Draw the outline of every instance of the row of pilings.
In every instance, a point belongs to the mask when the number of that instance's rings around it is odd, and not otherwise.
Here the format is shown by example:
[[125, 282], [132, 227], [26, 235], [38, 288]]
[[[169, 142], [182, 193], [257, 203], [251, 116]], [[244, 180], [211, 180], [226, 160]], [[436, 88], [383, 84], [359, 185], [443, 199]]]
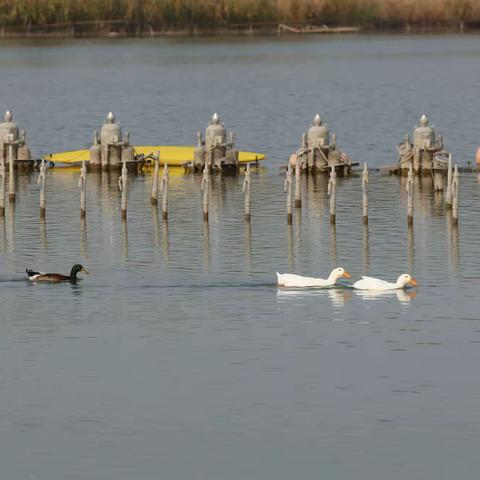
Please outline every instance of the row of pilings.
[[[168, 220], [168, 202], [169, 168], [167, 163], [164, 164], [162, 173], [160, 177], [160, 156], [158, 152], [154, 157], [150, 204], [157, 206], [160, 202], [163, 220]], [[288, 164], [285, 175], [284, 190], [286, 194], [286, 218], [288, 224], [292, 224], [294, 212], [302, 209], [302, 185], [298, 162], [293, 176], [292, 165]], [[449, 159], [445, 200], [446, 209], [451, 209], [453, 224], [458, 225], [459, 191], [459, 175], [458, 166], [452, 167], [451, 156]], [[8, 198], [10, 203], [16, 203], [15, 186], [10, 185], [14, 180], [14, 171], [6, 173], [5, 168], [0, 165], [0, 217], [5, 216], [6, 192], [7, 178], [9, 186], [9, 193]], [[246, 222], [251, 222], [251, 199], [254, 188], [254, 182], [252, 183], [251, 167], [249, 163], [245, 168], [243, 185], [244, 199], [244, 218]], [[209, 206], [211, 173], [208, 161], [204, 167], [201, 180], [202, 200], [202, 215], [205, 222], [209, 222]], [[332, 167], [328, 181], [329, 211], [330, 224], [335, 224], [337, 217], [336, 211], [337, 203], [337, 178], [336, 169]], [[410, 167], [405, 185], [407, 200], [406, 219], [409, 226], [413, 225], [414, 219], [414, 169]], [[121, 193], [121, 213], [122, 219], [126, 220], [128, 207], [128, 189], [129, 177], [125, 161], [118, 180], [118, 187]], [[37, 182], [39, 186], [39, 201], [40, 217], [46, 217], [46, 198], [47, 162], [42, 160]], [[362, 194], [362, 222], [367, 225], [369, 221], [369, 204], [368, 199], [369, 171], [366, 162], [361, 174]], [[87, 189], [87, 173], [86, 162], [83, 162], [80, 172], [78, 185], [80, 192], [79, 206], [81, 218], [85, 218], [87, 213], [86, 193]]]
[[[293, 219], [293, 203], [295, 206], [295, 210], [301, 209], [301, 200], [302, 196], [301, 185], [298, 163], [297, 162], [295, 174], [295, 201], [293, 202], [293, 192], [292, 167], [289, 163], [286, 170], [284, 189], [287, 195], [286, 207], [287, 217], [287, 223], [292, 225]], [[449, 156], [447, 180], [447, 186], [445, 200], [446, 209], [452, 209], [452, 217], [454, 225], [458, 225], [459, 172], [457, 164], [453, 169], [451, 156]], [[334, 225], [336, 223], [337, 187], [337, 178], [336, 169], [332, 166], [328, 182], [329, 212], [330, 224]], [[409, 226], [413, 225], [414, 217], [414, 174], [412, 164], [408, 172], [406, 184], [407, 204], [406, 218]], [[369, 170], [366, 162], [361, 175], [362, 189], [362, 217], [364, 225], [368, 225], [369, 219], [368, 187], [369, 183]]]
[[[302, 189], [296, 203], [293, 187], [298, 184], [289, 171], [292, 189], [290, 195], [282, 195], [279, 187], [278, 197], [275, 201], [275, 216], [279, 219], [285, 219], [288, 265], [294, 268], [295, 248], [300, 239], [303, 210], [312, 211], [312, 199], [316, 208], [321, 197], [323, 210], [325, 195], [330, 189], [327, 212], [330, 220], [329, 238], [331, 259], [337, 261], [337, 223], [341, 223], [343, 215], [331, 217], [332, 195], [334, 188], [340, 202], [343, 197], [342, 192], [345, 186], [358, 181], [355, 187], [358, 208], [361, 204], [360, 228], [363, 222], [362, 250], [366, 260], [365, 272], [368, 270], [369, 233], [373, 230], [369, 226], [368, 185], [372, 179], [375, 183], [382, 178], [377, 175], [372, 175], [365, 166], [362, 175], [346, 183], [332, 183], [332, 178], [302, 177], [305, 181], [298, 183]], [[128, 258], [128, 225], [127, 216], [129, 193], [135, 175], [104, 173], [87, 175], [85, 168], [78, 174], [80, 227], [79, 233], [80, 253], [88, 254], [87, 229], [87, 207], [90, 212], [94, 207], [90, 203], [94, 197], [89, 196], [87, 201], [87, 192], [97, 190], [96, 199], [103, 197], [106, 191], [113, 193], [118, 202], [112, 213], [118, 212], [121, 226], [121, 235], [124, 257]], [[169, 234], [169, 228], [172, 224], [168, 209], [169, 168], [156, 165], [153, 178], [145, 177], [148, 192], [144, 199], [145, 205], [151, 204], [153, 242], [168, 254], [169, 245], [173, 244]], [[192, 205], [197, 205], [199, 225], [203, 225], [203, 247], [205, 259], [209, 261], [212, 252], [209, 238], [212, 228], [211, 218], [216, 218], [217, 206], [215, 192], [223, 191], [228, 182], [218, 176], [202, 175], [196, 178], [195, 184], [197, 188], [203, 179], [203, 188], [192, 197]], [[408, 266], [412, 270], [415, 247], [413, 219], [413, 198], [415, 192], [415, 207], [417, 212], [425, 199], [431, 199], [430, 195], [424, 196], [423, 193], [430, 192], [430, 183], [417, 178], [413, 183], [415, 190], [407, 186], [409, 178], [398, 180], [405, 205], [408, 228], [406, 240]], [[447, 230], [450, 236], [453, 266], [457, 269], [459, 254], [458, 203], [458, 179], [453, 181], [458, 172], [452, 169], [451, 204], [447, 203], [447, 195], [435, 193], [435, 204], [449, 207], [447, 218]], [[255, 169], [249, 167], [239, 187], [244, 189], [245, 234], [244, 238], [246, 259], [251, 262], [252, 242], [252, 228], [251, 219], [255, 220], [255, 213], [250, 202], [255, 196], [255, 186], [260, 184]], [[40, 243], [47, 247], [47, 217], [54, 219], [58, 205], [53, 205], [49, 213], [45, 187], [54, 185], [55, 176], [51, 174], [45, 163], [45, 170], [34, 177], [40, 199]], [[7, 202], [5, 218], [0, 217], [0, 249], [7, 248], [10, 252], [15, 243], [15, 202]], [[143, 200], [136, 195], [134, 199], [136, 207], [128, 218], [134, 218]], [[260, 212], [254, 225], [260, 225], [265, 212]], [[286, 219], [282, 214], [284, 204], [290, 205], [290, 218], [286, 207]], [[178, 219], [178, 212], [173, 210], [173, 223]], [[25, 175], [23, 186], [19, 191], [20, 195], [27, 184]], [[235, 193], [239, 207], [240, 190]], [[345, 205], [341, 204], [339, 211], [345, 213]], [[379, 217], [373, 213], [373, 225]], [[257, 186], [260, 195], [264, 193], [264, 189]], [[33, 205], [29, 192], [29, 209]], [[160, 211], [164, 222], [159, 222]], [[210, 208], [215, 215], [210, 217]], [[252, 206], [257, 208], [258, 201]], [[29, 179], [28, 186], [33, 183]], [[379, 200], [377, 195], [375, 205]], [[350, 214], [349, 221], [353, 220]]]

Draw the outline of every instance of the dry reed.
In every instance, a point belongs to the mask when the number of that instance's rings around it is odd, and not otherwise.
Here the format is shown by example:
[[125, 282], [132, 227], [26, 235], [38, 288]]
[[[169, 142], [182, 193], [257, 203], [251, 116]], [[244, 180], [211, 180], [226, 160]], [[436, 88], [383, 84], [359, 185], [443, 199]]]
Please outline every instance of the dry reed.
[[0, 28], [23, 28], [60, 23], [119, 20], [125, 23], [131, 31], [141, 31], [149, 29], [161, 29], [166, 27], [219, 26], [223, 27], [243, 23], [268, 22], [297, 22], [334, 25], [345, 24], [356, 25], [393, 26], [407, 23], [424, 25], [428, 24], [461, 22], [480, 23], [480, 0], [278, 0], [0, 0]]

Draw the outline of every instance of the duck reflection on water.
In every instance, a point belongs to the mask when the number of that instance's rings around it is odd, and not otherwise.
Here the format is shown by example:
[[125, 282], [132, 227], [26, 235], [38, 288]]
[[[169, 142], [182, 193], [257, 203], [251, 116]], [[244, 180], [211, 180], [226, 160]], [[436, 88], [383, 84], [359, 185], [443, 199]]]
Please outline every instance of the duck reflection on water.
[[404, 290], [400, 289], [398, 290], [375, 291], [363, 290], [355, 290], [355, 294], [362, 298], [364, 300], [384, 300], [390, 298], [396, 297], [400, 303], [409, 303], [415, 298], [417, 294], [417, 290]]
[[277, 299], [280, 301], [289, 301], [293, 298], [311, 298], [315, 296], [320, 297], [328, 297], [334, 307], [343, 307], [352, 297], [352, 289], [348, 288], [343, 288], [339, 288], [307, 289], [294, 288], [284, 289], [286, 288], [277, 289]]
[[383, 301], [395, 298], [402, 304], [409, 304], [417, 297], [417, 290], [366, 291], [357, 290], [347, 287], [337, 287], [326, 289], [302, 289], [298, 288], [284, 289], [286, 288], [277, 289], [277, 299], [280, 301], [289, 301], [293, 298], [299, 299], [317, 297], [328, 297], [334, 307], [344, 307], [353, 297], [353, 292], [355, 292], [355, 296], [367, 301]]

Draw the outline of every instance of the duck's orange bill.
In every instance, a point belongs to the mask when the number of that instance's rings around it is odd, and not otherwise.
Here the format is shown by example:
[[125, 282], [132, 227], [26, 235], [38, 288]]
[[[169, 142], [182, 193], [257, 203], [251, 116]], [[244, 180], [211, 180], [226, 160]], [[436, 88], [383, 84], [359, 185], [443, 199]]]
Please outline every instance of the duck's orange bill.
[[411, 281], [409, 283], [413, 286], [417, 286], [417, 282], [416, 279], [411, 279]]
[[351, 276], [348, 272], [344, 272], [343, 277], [346, 278], [351, 278]]
[[89, 274], [89, 272], [84, 268], [83, 267], [81, 271], [86, 274]]

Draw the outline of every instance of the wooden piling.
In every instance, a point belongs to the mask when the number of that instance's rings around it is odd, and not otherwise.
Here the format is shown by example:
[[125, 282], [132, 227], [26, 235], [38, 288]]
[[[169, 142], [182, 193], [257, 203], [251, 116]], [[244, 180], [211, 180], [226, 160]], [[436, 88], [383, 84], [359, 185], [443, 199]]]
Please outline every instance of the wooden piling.
[[301, 197], [302, 199], [301, 184], [301, 173], [300, 156], [297, 152], [295, 166], [295, 208], [301, 208], [301, 202], [302, 204]]
[[11, 142], [8, 146], [9, 166], [9, 202], [11, 203], [15, 203], [16, 199], [15, 188], [15, 181], [14, 158], [14, 154], [13, 145]]
[[2, 161], [0, 164], [0, 217], [3, 218], [5, 217], [5, 188], [6, 172], [5, 163]]
[[454, 226], [458, 226], [458, 202], [459, 182], [459, 178], [458, 165], [456, 165], [453, 173], [452, 184], [452, 220]]
[[414, 207], [413, 203], [414, 183], [413, 171], [413, 167], [410, 163], [406, 185], [407, 199], [407, 224], [412, 227], [413, 223], [413, 211]]
[[168, 166], [167, 162], [165, 162], [162, 176], [160, 189], [162, 193], [162, 216], [163, 220], [168, 220], [168, 193], [169, 175]]
[[287, 224], [291, 226], [293, 222], [292, 207], [292, 168], [290, 162], [287, 167], [286, 176], [284, 186], [284, 190], [287, 194]]
[[159, 151], [157, 155], [154, 159], [154, 168], [152, 180], [151, 201], [151, 205], [158, 205], [158, 186], [159, 166], [160, 154]]
[[201, 185], [201, 189], [203, 192], [203, 218], [206, 223], [209, 219], [209, 185], [210, 179], [209, 166], [208, 162], [204, 165], [203, 174]]
[[330, 175], [328, 186], [328, 194], [330, 198], [330, 224], [333, 225], [336, 223], [336, 177], [335, 166], [332, 165]]
[[362, 174], [362, 189], [363, 199], [362, 203], [363, 211], [363, 223], [364, 225], [368, 225], [368, 189], [369, 177], [367, 164], [365, 161], [364, 166], [364, 168]]
[[119, 188], [121, 192], [121, 210], [122, 220], [127, 220], [127, 210], [128, 198], [127, 185], [128, 179], [126, 163], [124, 160], [123, 164], [121, 174], [119, 178]]
[[445, 200], [445, 205], [447, 209], [453, 208], [452, 207], [452, 156], [450, 153], [448, 159], [447, 181], [447, 188]]
[[81, 219], [86, 218], [86, 191], [87, 173], [86, 162], [83, 160], [82, 165], [80, 172], [79, 184], [80, 192], [80, 215]]
[[45, 218], [46, 208], [45, 186], [46, 182], [46, 169], [47, 171], [46, 163], [43, 158], [40, 167], [40, 172], [37, 183], [40, 185], [40, 218]]
[[249, 223], [251, 219], [250, 208], [251, 186], [251, 179], [250, 164], [247, 164], [245, 172], [243, 187], [243, 191], [245, 195], [245, 220], [248, 224]]

